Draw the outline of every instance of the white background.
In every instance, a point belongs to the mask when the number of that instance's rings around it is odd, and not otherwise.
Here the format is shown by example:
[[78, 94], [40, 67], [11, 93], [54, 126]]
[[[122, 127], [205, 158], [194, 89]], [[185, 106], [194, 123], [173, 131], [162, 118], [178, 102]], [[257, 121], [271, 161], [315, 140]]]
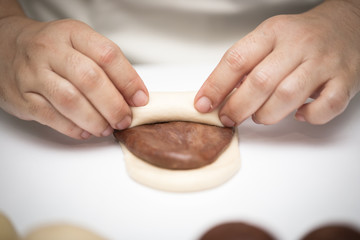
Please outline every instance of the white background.
[[[37, 123], [22, 121], [0, 111], [0, 210], [10, 217], [19, 232], [24, 234], [35, 228], [49, 223], [64, 222], [75, 224], [91, 229], [109, 239], [196, 239], [212, 226], [228, 221], [246, 221], [265, 228], [280, 239], [297, 239], [315, 227], [331, 222], [344, 222], [360, 227], [360, 96], [356, 96], [342, 115], [324, 126], [314, 126], [296, 121], [290, 116], [276, 125], [270, 126], [257, 125], [248, 120], [239, 127], [239, 144], [242, 161], [242, 166], [238, 174], [225, 184], [215, 189], [192, 193], [169, 193], [151, 189], [140, 185], [129, 178], [126, 172], [121, 149], [112, 136], [105, 138], [92, 138], [86, 141], [73, 140]], [[139, 73], [151, 91], [197, 90], [211, 71], [212, 66], [167, 66], [137, 66]]]

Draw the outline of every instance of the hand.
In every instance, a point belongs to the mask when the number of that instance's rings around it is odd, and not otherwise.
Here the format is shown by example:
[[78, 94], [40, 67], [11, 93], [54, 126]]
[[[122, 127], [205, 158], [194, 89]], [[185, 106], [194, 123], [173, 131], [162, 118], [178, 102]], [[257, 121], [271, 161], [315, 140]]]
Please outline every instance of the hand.
[[1, 36], [0, 49], [0, 106], [6, 111], [22, 119], [29, 120], [35, 120], [73, 138], [80, 139], [87, 139], [90, 135], [101, 136], [110, 135], [114, 129], [122, 129], [128, 127], [131, 122], [131, 112], [129, 106], [141, 106], [147, 104], [148, 98], [148, 92], [143, 82], [121, 51], [114, 43], [97, 33], [87, 25], [81, 22], [73, 20], [63, 20], [46, 23], [34, 21], [24, 17], [11, 17], [1, 20], [0, 25]]
[[[195, 99], [195, 106], [199, 112], [209, 112], [224, 102], [218, 115], [225, 126], [235, 126], [251, 116], [256, 123], [273, 124], [278, 122], [293, 111], [297, 110], [295, 118], [301, 121], [306, 121], [313, 124], [323, 124], [331, 120], [345, 109], [350, 100], [360, 90], [360, 2], [339, 1], [327, 1], [315, 8], [305, 13], [298, 15], [284, 15], [271, 18], [267, 20], [229, 49], [199, 91]], [[309, 97], [316, 98], [311, 103], [305, 103]], [[234, 92], [226, 99], [231, 91]]]

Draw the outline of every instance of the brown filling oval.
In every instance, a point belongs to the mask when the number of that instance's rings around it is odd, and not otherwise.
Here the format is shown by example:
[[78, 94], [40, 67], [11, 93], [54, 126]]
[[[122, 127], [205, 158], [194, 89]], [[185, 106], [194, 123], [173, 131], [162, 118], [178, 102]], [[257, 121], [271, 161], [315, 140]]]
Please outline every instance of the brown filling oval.
[[207, 231], [199, 240], [214, 240], [223, 239], [242, 240], [240, 239], [247, 240], [274, 240], [275, 238], [269, 233], [263, 229], [257, 226], [241, 222], [230, 222], [228, 223], [224, 223], [216, 226]]
[[124, 144], [134, 155], [149, 163], [162, 168], [178, 170], [192, 169], [199, 168], [214, 162], [217, 158], [226, 148], [230, 143], [235, 129], [214, 126], [190, 122], [166, 122], [164, 123], [159, 123], [142, 125], [120, 131], [115, 131], [114, 134], [117, 140]]

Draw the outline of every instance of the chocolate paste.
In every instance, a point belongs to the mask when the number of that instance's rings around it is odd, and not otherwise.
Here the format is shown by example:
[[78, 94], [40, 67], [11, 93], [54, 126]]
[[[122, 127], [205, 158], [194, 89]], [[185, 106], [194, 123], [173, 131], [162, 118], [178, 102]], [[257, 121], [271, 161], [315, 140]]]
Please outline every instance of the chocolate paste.
[[320, 227], [307, 234], [302, 240], [355, 240], [360, 240], [360, 232], [350, 226], [340, 225], [330, 225], [326, 226]]
[[226, 223], [216, 226], [212, 228], [203, 235], [199, 240], [218, 240], [222, 239], [227, 240], [275, 240], [272, 236], [264, 230], [258, 227], [247, 224], [240, 222], [232, 222], [230, 223]]
[[122, 143], [136, 156], [149, 163], [162, 168], [178, 170], [192, 169], [199, 168], [214, 162], [217, 158], [227, 147], [230, 143], [234, 133], [234, 129], [207, 125], [198, 123], [186, 122], [168, 122], [164, 123], [159, 123], [142, 125], [120, 131], [115, 131], [114, 136]]

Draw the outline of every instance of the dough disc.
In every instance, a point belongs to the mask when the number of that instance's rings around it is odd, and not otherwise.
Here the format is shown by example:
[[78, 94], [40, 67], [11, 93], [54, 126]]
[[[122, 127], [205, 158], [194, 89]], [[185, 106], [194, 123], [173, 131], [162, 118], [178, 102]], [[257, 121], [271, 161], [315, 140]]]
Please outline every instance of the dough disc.
[[[236, 131], [227, 149], [220, 155], [216, 161], [211, 164], [201, 168], [189, 170], [175, 170], [163, 169], [152, 165], [138, 158], [129, 151], [124, 145], [120, 143], [123, 151], [127, 170], [129, 176], [139, 183], [149, 187], [165, 191], [178, 192], [188, 192], [204, 190], [218, 186], [230, 179], [240, 168], [240, 155], [238, 145], [238, 135]], [[150, 94], [150, 100], [147, 106], [132, 108], [133, 114], [133, 121], [131, 127], [151, 123], [169, 121], [189, 121], [219, 126], [223, 126], [218, 117], [218, 110], [206, 114], [202, 114], [196, 111], [193, 106], [193, 100], [195, 96], [196, 92], [179, 92], [169, 93], [155, 92]]]

